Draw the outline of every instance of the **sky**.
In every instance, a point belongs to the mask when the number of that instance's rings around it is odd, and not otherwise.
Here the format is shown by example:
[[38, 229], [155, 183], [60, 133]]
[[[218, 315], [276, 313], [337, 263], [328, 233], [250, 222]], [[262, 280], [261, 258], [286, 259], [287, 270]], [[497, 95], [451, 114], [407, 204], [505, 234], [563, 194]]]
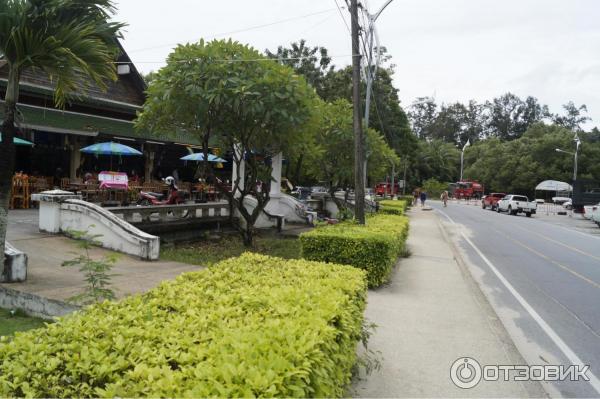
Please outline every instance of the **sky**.
[[[561, 106], [569, 101], [588, 106], [588, 115], [594, 120], [585, 127], [600, 126], [600, 4], [600, 0], [393, 0], [381, 15], [376, 24], [381, 44], [387, 48], [394, 65], [394, 82], [399, 91], [402, 106], [406, 108], [418, 97], [433, 96], [438, 103], [465, 102], [472, 99], [482, 102], [509, 92], [525, 97], [531, 95], [550, 107], [552, 113], [562, 112]], [[342, 10], [338, 10], [335, 0], [147, 0], [115, 0], [118, 10], [114, 19], [128, 24], [124, 31], [124, 46], [137, 68], [144, 73], [159, 69], [176, 43], [196, 42], [200, 39], [229, 38], [248, 44], [260, 51], [267, 49], [275, 51], [279, 45], [287, 45], [302, 38], [306, 39], [309, 46], [326, 46], [337, 68], [351, 63], [351, 44], [349, 32], [342, 18], [349, 24], [349, 16], [344, 0], [336, 0]], [[366, 5], [371, 13], [375, 13], [386, 0], [367, 0]]]

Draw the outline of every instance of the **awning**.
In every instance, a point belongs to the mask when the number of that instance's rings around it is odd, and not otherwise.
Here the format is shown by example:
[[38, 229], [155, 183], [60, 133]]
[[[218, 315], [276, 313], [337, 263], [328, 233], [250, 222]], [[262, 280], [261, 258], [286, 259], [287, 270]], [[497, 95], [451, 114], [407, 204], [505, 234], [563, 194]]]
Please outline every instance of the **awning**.
[[569, 183], [553, 180], [547, 180], [538, 184], [535, 189], [537, 191], [572, 191], [572, 187]]
[[[16, 137], [13, 138], [13, 143], [16, 145], [23, 145], [30, 146], [34, 146], [34, 143], [30, 142], [31, 141], [26, 140]], [[0, 133], [0, 142], [2, 142], [2, 133]]]
[[[184, 132], [176, 132], [167, 135], [162, 133], [146, 132], [140, 132], [135, 129], [132, 121], [62, 110], [18, 103], [18, 109], [22, 117], [19, 121], [19, 127], [56, 133], [95, 136], [102, 134], [113, 136], [119, 136], [145, 140], [154, 140], [162, 142], [176, 142], [194, 145], [202, 145], [202, 140]], [[0, 100], [0, 120], [3, 119], [4, 102]]]

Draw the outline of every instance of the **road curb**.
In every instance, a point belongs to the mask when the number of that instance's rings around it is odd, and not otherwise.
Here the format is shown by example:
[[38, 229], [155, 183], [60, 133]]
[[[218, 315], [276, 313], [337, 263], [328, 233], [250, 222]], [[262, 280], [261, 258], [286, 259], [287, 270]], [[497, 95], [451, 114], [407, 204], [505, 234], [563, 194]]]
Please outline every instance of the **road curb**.
[[[501, 319], [491, 304], [488, 297], [474, 278], [470, 270], [467, 262], [464, 258], [460, 249], [452, 238], [452, 234], [442, 222], [439, 213], [436, 209], [436, 222], [444, 239], [448, 244], [452, 252], [453, 257], [459, 268], [462, 276], [470, 289], [472, 297], [482, 311], [486, 314], [486, 318], [491, 329], [502, 344], [504, 353], [513, 365], [521, 365], [528, 364], [517, 348], [514, 342]], [[545, 390], [543, 384], [531, 381], [526, 383], [521, 382], [521, 384], [530, 397], [551, 397], [550, 393]]]

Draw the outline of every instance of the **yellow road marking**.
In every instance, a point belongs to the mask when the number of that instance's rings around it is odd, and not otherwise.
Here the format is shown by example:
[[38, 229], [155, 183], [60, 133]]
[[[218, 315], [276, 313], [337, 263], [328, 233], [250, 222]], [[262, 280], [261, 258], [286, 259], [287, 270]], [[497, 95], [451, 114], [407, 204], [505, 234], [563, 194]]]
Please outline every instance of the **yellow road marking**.
[[566, 271], [588, 283], [595, 287], [600, 289], [600, 285], [594, 281], [584, 276], [573, 270], [567, 266], [560, 263], [543, 254], [528, 246], [500, 231], [494, 228], [493, 230], [526, 249], [557, 266]]
[[577, 248], [561, 242], [548, 237], [542, 234], [538, 233], [534, 231], [528, 230], [520, 226], [517, 225], [515, 226], [529, 233], [532, 233], [537, 235], [548, 241], [558, 244], [566, 248], [570, 249], [583, 255], [587, 256], [596, 260], [600, 261], [600, 257], [590, 254], [584, 251]]

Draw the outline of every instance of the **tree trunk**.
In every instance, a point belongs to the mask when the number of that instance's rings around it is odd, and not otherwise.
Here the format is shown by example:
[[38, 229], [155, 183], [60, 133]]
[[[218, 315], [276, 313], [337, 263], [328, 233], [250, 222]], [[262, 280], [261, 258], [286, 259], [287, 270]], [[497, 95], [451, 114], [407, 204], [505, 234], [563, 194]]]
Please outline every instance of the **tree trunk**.
[[300, 183], [300, 176], [303, 160], [304, 155], [302, 152], [299, 157], [297, 162], [294, 174], [294, 183], [295, 185], [299, 185]]
[[15, 121], [16, 105], [18, 100], [19, 78], [19, 74], [17, 70], [11, 67], [9, 73], [5, 98], [4, 120], [1, 127], [2, 137], [2, 141], [0, 144], [0, 261], [0, 265], [4, 270], [4, 257], [6, 233], [8, 220], [8, 209], [12, 186], [12, 178], [14, 173], [15, 151], [13, 140], [16, 133]]

